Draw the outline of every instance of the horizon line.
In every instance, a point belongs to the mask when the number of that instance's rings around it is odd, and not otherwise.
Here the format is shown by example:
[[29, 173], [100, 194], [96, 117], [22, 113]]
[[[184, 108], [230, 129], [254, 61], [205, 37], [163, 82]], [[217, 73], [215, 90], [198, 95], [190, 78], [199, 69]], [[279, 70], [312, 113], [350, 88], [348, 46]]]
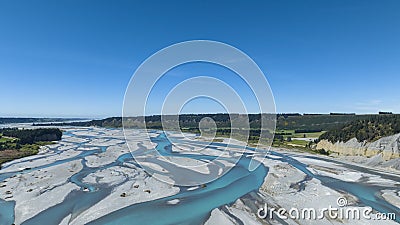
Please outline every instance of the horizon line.
[[[144, 115], [121, 116], [123, 115], [115, 116], [117, 115], [111, 116], [0, 116], [1, 119], [10, 119], [14, 118], [19, 119], [75, 119], [79, 120], [90, 119], [99, 119], [123, 117], [140, 117]], [[400, 115], [400, 113], [393, 112], [387, 111], [380, 111], [373, 113], [366, 113], [344, 112], [340, 112], [318, 113], [310, 113], [288, 112], [266, 113], [262, 113], [264, 114], [288, 115], [298, 116], [313, 115]], [[164, 116], [187, 115], [206, 115], [229, 114], [237, 114], [244, 115], [246, 114], [240, 113], [213, 112], [215, 113], [193, 113], [171, 114], [165, 114]], [[145, 116], [161, 116], [161, 114], [150, 114]], [[261, 113], [247, 113], [247, 115], [256, 115]]]

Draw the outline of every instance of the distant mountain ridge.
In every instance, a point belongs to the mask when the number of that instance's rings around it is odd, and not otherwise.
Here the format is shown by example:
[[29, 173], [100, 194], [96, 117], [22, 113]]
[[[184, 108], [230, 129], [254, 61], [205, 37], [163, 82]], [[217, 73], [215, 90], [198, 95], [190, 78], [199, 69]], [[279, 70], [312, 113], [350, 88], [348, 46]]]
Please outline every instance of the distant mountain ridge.
[[[331, 130], [340, 129], [345, 125], [353, 121], [364, 120], [374, 116], [378, 117], [397, 116], [399, 115], [366, 115], [344, 114], [308, 114], [289, 113], [285, 114], [276, 114], [276, 126], [277, 130], [323, 130], [327, 131]], [[179, 116], [179, 122], [182, 128], [197, 128], [201, 119], [205, 117], [210, 117], [215, 121], [218, 128], [230, 128], [230, 121], [229, 114], [184, 114]], [[34, 124], [38, 126], [54, 125], [63, 126], [87, 126], [110, 127], [122, 127], [122, 117], [110, 117], [105, 119], [77, 122], [64, 122], [60, 123]], [[160, 115], [142, 116], [125, 118], [125, 124], [135, 128], [143, 128], [145, 119], [147, 128], [154, 129], [161, 129], [162, 127]], [[260, 128], [260, 114], [248, 114], [250, 127], [254, 129]], [[175, 116], [166, 116], [167, 120], [170, 117], [175, 119]]]

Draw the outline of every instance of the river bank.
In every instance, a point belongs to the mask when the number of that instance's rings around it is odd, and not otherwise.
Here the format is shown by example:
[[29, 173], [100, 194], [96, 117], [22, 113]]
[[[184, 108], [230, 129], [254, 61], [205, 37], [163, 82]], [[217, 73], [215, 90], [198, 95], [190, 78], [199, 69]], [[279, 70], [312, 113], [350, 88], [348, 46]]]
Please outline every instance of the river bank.
[[[172, 146], [162, 134], [156, 131], [148, 134], [140, 130], [127, 130], [130, 141], [137, 144], [126, 147], [124, 135], [122, 129], [88, 128], [78, 128], [70, 127], [65, 130], [62, 140], [45, 148], [38, 154], [6, 163], [0, 171], [0, 192], [2, 193], [0, 203], [0, 221], [5, 224], [35, 224], [51, 221], [52, 224], [113, 224], [117, 221], [121, 224], [131, 224], [133, 220], [139, 224], [150, 222], [154, 224], [191, 224], [195, 221], [199, 224], [263, 224], [267, 223], [302, 224], [368, 224], [368, 220], [354, 221], [341, 221], [330, 218], [314, 221], [289, 219], [284, 221], [263, 219], [257, 216], [257, 210], [266, 203], [271, 206], [287, 208], [307, 206], [321, 208], [336, 204], [336, 199], [345, 195], [351, 206], [362, 208], [368, 206], [374, 207], [373, 216], [380, 212], [392, 212], [399, 209], [399, 175], [370, 169], [334, 160], [328, 157], [273, 148], [267, 155], [263, 150], [255, 152], [253, 148], [245, 148], [244, 157], [240, 157], [242, 147], [244, 143], [230, 139], [210, 143], [208, 147], [200, 150], [197, 146], [204, 146], [204, 141], [193, 135], [188, 135], [189, 140], [180, 142], [180, 146]], [[166, 157], [183, 164], [206, 161], [222, 156], [207, 170], [194, 169], [187, 172], [194, 176], [212, 175], [229, 168], [221, 177], [204, 185], [183, 186], [173, 185], [186, 176], [172, 177], [170, 182], [162, 182], [143, 170], [132, 157], [131, 152], [151, 154], [149, 162], [153, 169], [168, 173], [172, 167], [162, 158]], [[254, 171], [248, 171], [251, 158], [263, 163]], [[226, 160], [231, 155], [239, 156], [239, 160], [235, 165]], [[390, 220], [384, 224], [397, 224]], [[152, 142], [146, 141], [149, 134]], [[162, 155], [151, 155], [158, 152]], [[181, 138], [175, 135], [171, 138]], [[226, 149], [228, 143], [232, 144]]]

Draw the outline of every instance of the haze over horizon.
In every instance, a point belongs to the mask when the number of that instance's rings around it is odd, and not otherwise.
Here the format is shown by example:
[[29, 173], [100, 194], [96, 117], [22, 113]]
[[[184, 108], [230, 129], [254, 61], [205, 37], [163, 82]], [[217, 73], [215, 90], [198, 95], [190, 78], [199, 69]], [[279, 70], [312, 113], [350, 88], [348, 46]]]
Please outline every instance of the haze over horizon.
[[[314, 113], [347, 112], [360, 114], [377, 113], [382, 110], [400, 113], [399, 93], [400, 49], [400, 2], [394, 0], [380, 1], [322, 1], [312, 0], [304, 4], [300, 1], [279, 1], [252, 2], [210, 1], [188, 2], [182, 1], [160, 2], [158, 8], [147, 2], [120, 1], [116, 3], [93, 1], [48, 1], [32, 2], [0, 1], [0, 71], [2, 98], [0, 117], [69, 117], [102, 118], [112, 116], [120, 116], [125, 90], [134, 71], [145, 59], [160, 49], [181, 41], [204, 39], [227, 43], [245, 52], [257, 63], [265, 74], [274, 94], [277, 112]], [[223, 78], [232, 85], [247, 99], [248, 93], [228, 72], [212, 66], [188, 65], [166, 74], [166, 79], [160, 82], [159, 90], [170, 88], [169, 84], [179, 82], [192, 76], [207, 75]], [[209, 113], [222, 112], [221, 107], [208, 101], [197, 101], [187, 107], [183, 113]], [[256, 108], [252, 107], [249, 113], [257, 113]], [[148, 114], [158, 114], [153, 110]]]

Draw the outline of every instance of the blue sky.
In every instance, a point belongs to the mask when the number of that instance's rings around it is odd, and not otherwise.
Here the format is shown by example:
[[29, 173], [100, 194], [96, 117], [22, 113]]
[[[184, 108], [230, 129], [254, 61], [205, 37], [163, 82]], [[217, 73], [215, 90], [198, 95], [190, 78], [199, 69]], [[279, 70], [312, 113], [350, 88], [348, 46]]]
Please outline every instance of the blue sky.
[[[16, 1], [2, 0], [0, 4], [0, 81], [1, 99], [0, 116], [71, 117], [100, 117], [121, 115], [122, 103], [125, 89], [135, 69], [148, 57], [160, 49], [181, 41], [204, 39], [224, 42], [240, 49], [253, 58], [265, 74], [273, 91], [278, 112], [342, 112], [375, 113], [381, 110], [400, 112], [400, 62], [400, 1], [393, 0], [373, 1], [368, 0], [240, 1], [80, 1]], [[196, 103], [188, 112], [205, 109], [210, 112], [221, 110], [215, 103], [205, 101]], [[213, 68], [205, 69], [203, 73], [218, 73]], [[197, 72], [182, 68], [188, 74]], [[225, 76], [228, 81], [234, 83], [234, 79]]]

